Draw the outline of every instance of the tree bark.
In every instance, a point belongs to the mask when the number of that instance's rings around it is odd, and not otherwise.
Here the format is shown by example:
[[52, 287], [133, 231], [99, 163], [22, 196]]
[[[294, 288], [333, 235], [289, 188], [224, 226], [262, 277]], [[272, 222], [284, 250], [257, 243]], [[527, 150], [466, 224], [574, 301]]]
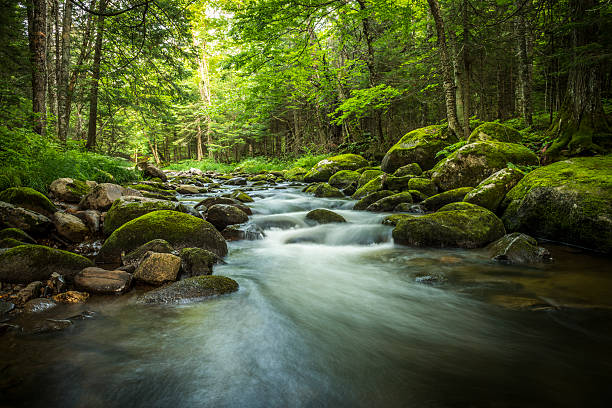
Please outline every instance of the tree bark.
[[[193, 40], [198, 50], [198, 84], [201, 100], [204, 105], [205, 111], [204, 117], [206, 122], [206, 133], [208, 157], [213, 160], [214, 156], [211, 147], [213, 143], [211, 128], [211, 116], [210, 114], [211, 102], [210, 81], [208, 65], [208, 61], [206, 55], [206, 43], [198, 40], [194, 34]], [[198, 117], [198, 134], [197, 143], [198, 161], [200, 161], [203, 155], [202, 152], [202, 141], [200, 125], [200, 120]]]
[[[528, 57], [526, 30], [526, 21], [524, 17], [524, 10], [522, 10], [516, 15], [515, 22], [515, 26], [516, 42], [518, 62], [518, 73], [520, 102], [521, 114], [526, 124], [530, 126], [533, 124], [532, 117], [531, 85], [530, 70], [531, 61]], [[519, 7], [519, 1], [515, 0], [516, 7]]]
[[90, 108], [88, 132], [86, 147], [87, 150], [94, 150], [96, 143], [97, 112], [100, 71], [101, 54], [102, 50], [103, 35], [106, 5], [107, 0], [101, 0], [99, 6], [99, 13], [97, 25], [97, 34], [94, 52], [94, 58], [93, 62], [90, 99]]
[[463, 132], [458, 120], [456, 110], [456, 89], [453, 77], [453, 69], [447, 47], [444, 21], [441, 14], [440, 6], [438, 0], [428, 0], [430, 10], [436, 26], [438, 47], [439, 47], [440, 59], [443, 82], [443, 86], [445, 98], [446, 111], [449, 127], [454, 134], [461, 138]]
[[62, 27], [61, 54], [61, 59], [58, 84], [58, 135], [60, 139], [65, 142], [67, 137], [69, 122], [70, 103], [69, 92], [70, 49], [70, 39], [72, 24], [72, 0], [65, 0]]
[[34, 124], [33, 128], [35, 132], [41, 135], [46, 135], [46, 92], [47, 84], [46, 53], [46, 25], [47, 13], [46, 0], [28, 0], [26, 4], [28, 19], [28, 31], [30, 54], [30, 59], [32, 70], [32, 108], [34, 115]]

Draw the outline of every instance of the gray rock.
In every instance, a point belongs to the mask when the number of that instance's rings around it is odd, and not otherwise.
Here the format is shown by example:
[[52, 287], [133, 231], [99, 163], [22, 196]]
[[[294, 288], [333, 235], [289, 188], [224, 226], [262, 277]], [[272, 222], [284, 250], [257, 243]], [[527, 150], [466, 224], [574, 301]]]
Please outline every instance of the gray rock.
[[134, 279], [153, 285], [160, 285], [164, 283], [175, 281], [177, 279], [181, 264], [181, 258], [172, 254], [162, 253], [157, 253], [149, 252], [137, 268], [134, 274]]
[[211, 297], [237, 291], [239, 286], [237, 282], [227, 277], [214, 275], [209, 275], [205, 276], [198, 276], [182, 280], [165, 286], [148, 292], [138, 298], [138, 303], [179, 303]]
[[504, 263], [517, 264], [546, 263], [552, 262], [552, 257], [549, 251], [545, 248], [539, 246], [536, 239], [525, 234], [515, 232], [515, 233], [508, 234], [489, 245], [488, 250], [490, 255], [493, 260]]
[[311, 211], [306, 214], [306, 219], [314, 221], [319, 224], [336, 223], [345, 223], [346, 219], [340, 215], [332, 211], [325, 209], [316, 209]]
[[218, 256], [211, 252], [200, 248], [185, 248], [180, 251], [181, 265], [181, 270], [184, 275], [189, 277], [205, 275], [211, 275], [213, 266], [216, 263], [220, 260]]
[[89, 209], [105, 211], [105, 210], [109, 209], [115, 200], [123, 196], [143, 196], [138, 190], [127, 188], [111, 183], [101, 183], [96, 186], [80, 201], [79, 206], [83, 209]]
[[77, 289], [91, 293], [98, 294], [121, 294], [129, 290], [132, 278], [130, 273], [118, 270], [110, 271], [95, 267], [90, 267], [84, 269], [74, 277], [74, 284]]
[[16, 206], [12, 204], [0, 201], [0, 228], [18, 228], [29, 234], [40, 235], [47, 233], [53, 228], [53, 224], [50, 219], [38, 213]]
[[71, 214], [60, 212], [56, 212], [53, 217], [54, 224], [59, 235], [64, 238], [72, 242], [81, 242], [85, 240], [88, 235], [90, 235], [90, 230], [81, 219]]
[[53, 308], [57, 306], [57, 304], [54, 300], [45, 298], [36, 298], [38, 299], [33, 299], [27, 302], [24, 306], [24, 311], [28, 313], [39, 313], [44, 312]]
[[50, 194], [58, 200], [65, 202], [77, 203], [98, 183], [92, 182], [86, 182], [70, 178], [61, 178], [53, 181], [49, 187]]
[[243, 211], [232, 205], [220, 204], [216, 204], [208, 208], [206, 220], [216, 227], [220, 231], [229, 225], [240, 224], [248, 221], [248, 215]]
[[124, 266], [131, 266], [135, 268], [139, 265], [148, 252], [163, 253], [173, 253], [174, 251], [173, 247], [166, 241], [162, 239], [155, 239], [144, 244], [127, 254], [122, 257], [122, 262]]

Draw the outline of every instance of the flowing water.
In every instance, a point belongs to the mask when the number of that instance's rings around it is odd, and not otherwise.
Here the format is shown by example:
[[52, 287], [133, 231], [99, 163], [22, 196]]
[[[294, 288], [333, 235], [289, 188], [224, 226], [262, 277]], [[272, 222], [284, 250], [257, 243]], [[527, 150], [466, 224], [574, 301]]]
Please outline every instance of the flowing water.
[[[292, 188], [255, 191], [250, 223], [266, 232], [263, 240], [231, 242], [225, 264], [216, 266], [213, 273], [234, 278], [241, 286], [237, 293], [187, 305], [144, 306], [133, 302], [138, 291], [119, 297], [96, 298], [84, 305], [59, 309], [67, 317], [84, 308], [97, 312], [94, 318], [78, 322], [61, 333], [0, 337], [0, 406], [49, 407], [574, 407], [606, 407], [610, 405], [612, 372], [611, 325], [612, 287], [608, 260], [565, 248], [550, 246], [557, 263], [543, 267], [515, 267], [492, 264], [483, 251], [417, 249], [392, 245], [391, 228], [380, 224], [384, 214], [351, 211], [352, 200], [316, 199]], [[304, 215], [313, 208], [332, 208], [347, 219], [347, 224], [310, 225]], [[498, 305], [529, 306], [530, 311], [509, 309]]]

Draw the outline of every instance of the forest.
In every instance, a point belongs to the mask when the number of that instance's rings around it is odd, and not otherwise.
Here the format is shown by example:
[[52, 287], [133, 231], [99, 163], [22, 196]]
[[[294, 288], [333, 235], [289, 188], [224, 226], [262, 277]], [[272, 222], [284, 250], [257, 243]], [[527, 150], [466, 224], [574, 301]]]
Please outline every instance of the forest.
[[0, 407], [298, 407], [413, 407], [446, 408], [607, 407], [612, 399], [612, 325], [612, 0], [0, 0]]

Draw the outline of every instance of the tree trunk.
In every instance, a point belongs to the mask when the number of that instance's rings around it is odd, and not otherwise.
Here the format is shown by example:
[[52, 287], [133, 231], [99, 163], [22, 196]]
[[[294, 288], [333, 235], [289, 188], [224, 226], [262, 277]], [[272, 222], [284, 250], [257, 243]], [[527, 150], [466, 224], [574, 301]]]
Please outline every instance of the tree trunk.
[[72, 0], [65, 0], [62, 27], [61, 54], [61, 60], [58, 79], [58, 135], [61, 141], [66, 141], [70, 116], [69, 118], [70, 107], [69, 109], [70, 99], [68, 96], [69, 92], [70, 49], [70, 39], [72, 24]]
[[453, 78], [453, 71], [450, 58], [447, 47], [446, 40], [445, 28], [438, 0], [428, 0], [430, 10], [435, 22], [437, 33], [437, 39], [440, 55], [441, 68], [443, 80], [443, 85], [445, 96], [446, 111], [449, 127], [454, 134], [461, 138], [463, 132], [457, 118], [456, 107], [456, 101], [455, 86]]
[[[532, 116], [531, 87], [530, 72], [530, 64], [531, 62], [528, 57], [526, 31], [526, 21], [524, 17], [524, 10], [522, 10], [516, 15], [515, 24], [515, 28], [518, 64], [518, 75], [520, 102], [521, 114], [525, 123], [529, 126], [533, 125]], [[515, 0], [516, 7], [519, 7], [519, 1]]]
[[30, 54], [30, 60], [32, 68], [32, 105], [34, 116], [34, 131], [41, 135], [46, 135], [46, 95], [47, 81], [46, 58], [46, 21], [47, 17], [46, 0], [29, 0], [26, 2], [28, 19], [28, 31]]
[[57, 0], [48, 0], [47, 5], [46, 53], [47, 63], [47, 111], [55, 118], [56, 132], [57, 130], [57, 81], [59, 57], [58, 31], [59, 17], [58, 4]]
[[200, 123], [200, 119], [198, 116], [196, 120], [197, 130], [197, 161], [201, 161], [203, 157], [202, 144], [202, 133]]
[[97, 34], [94, 52], [94, 58], [92, 70], [92, 74], [90, 100], [90, 108], [88, 132], [86, 147], [87, 150], [93, 150], [96, 144], [97, 109], [98, 101], [98, 93], [100, 73], [100, 65], [102, 48], [104, 25], [105, 18], [103, 14], [105, 13], [107, 0], [101, 0], [99, 6], [99, 13], [97, 25]]

